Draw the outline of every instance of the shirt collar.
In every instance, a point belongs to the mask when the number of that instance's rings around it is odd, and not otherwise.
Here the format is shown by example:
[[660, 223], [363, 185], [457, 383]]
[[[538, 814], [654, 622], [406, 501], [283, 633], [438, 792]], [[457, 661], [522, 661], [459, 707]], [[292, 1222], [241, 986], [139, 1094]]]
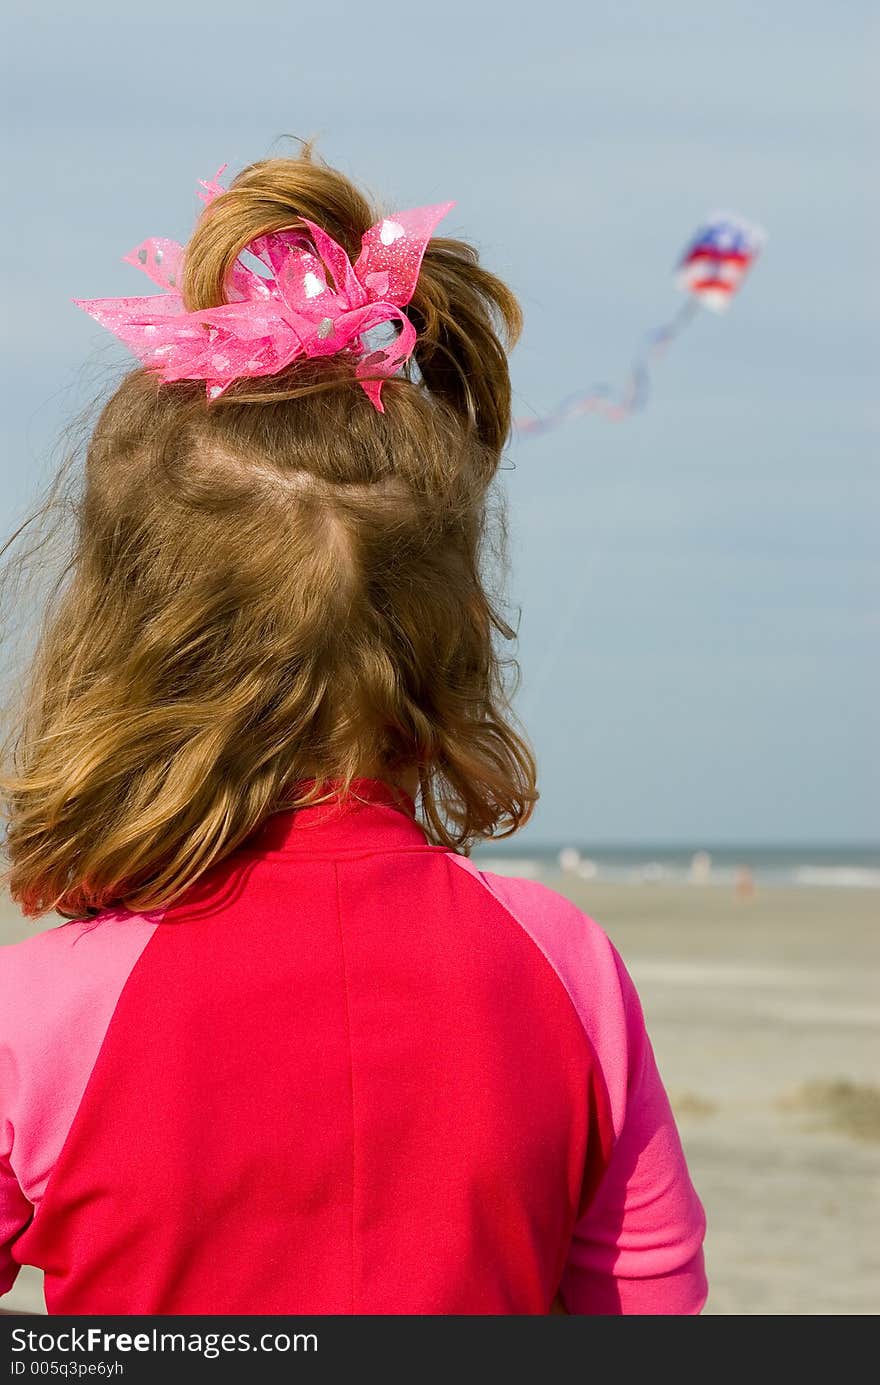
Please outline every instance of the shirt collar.
[[[237, 849], [251, 853], [302, 851], [369, 850], [428, 844], [424, 831], [416, 819], [415, 801], [404, 789], [377, 778], [355, 777], [346, 796], [341, 791], [342, 779], [325, 780], [325, 791], [331, 795], [327, 801], [294, 809], [281, 809], [271, 813]], [[316, 782], [313, 778], [293, 780], [292, 791], [298, 796]]]

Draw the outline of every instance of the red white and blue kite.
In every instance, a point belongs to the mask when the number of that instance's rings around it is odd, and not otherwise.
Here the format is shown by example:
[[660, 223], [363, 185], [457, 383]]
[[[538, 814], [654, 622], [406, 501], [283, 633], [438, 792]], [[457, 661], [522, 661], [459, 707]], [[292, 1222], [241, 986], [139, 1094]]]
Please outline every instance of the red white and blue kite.
[[641, 349], [634, 360], [625, 386], [617, 399], [610, 387], [603, 385], [569, 396], [551, 413], [543, 416], [515, 419], [514, 428], [519, 436], [530, 436], [548, 431], [569, 420], [590, 413], [597, 413], [612, 421], [620, 421], [644, 407], [648, 394], [650, 364], [662, 354], [703, 306], [716, 312], [725, 311], [760, 252], [766, 238], [762, 229], [733, 214], [715, 213], [702, 224], [686, 248], [678, 264], [676, 280], [678, 287], [688, 294], [687, 300], [671, 320], [648, 333]]

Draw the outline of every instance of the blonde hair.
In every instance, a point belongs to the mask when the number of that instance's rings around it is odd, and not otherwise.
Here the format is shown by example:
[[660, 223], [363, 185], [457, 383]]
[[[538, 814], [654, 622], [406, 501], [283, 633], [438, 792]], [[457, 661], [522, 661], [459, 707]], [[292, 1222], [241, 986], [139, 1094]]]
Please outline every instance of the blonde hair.
[[[74, 537], [51, 595], [3, 752], [0, 787], [7, 824], [8, 888], [25, 915], [89, 916], [120, 905], [140, 913], [166, 907], [275, 811], [325, 799], [330, 777], [347, 787], [366, 763], [388, 772], [418, 764], [422, 821], [429, 841], [467, 852], [478, 838], [510, 835], [528, 819], [538, 798], [533, 750], [516, 726], [504, 673], [520, 667], [495, 649], [495, 637], [516, 638], [483, 571], [488, 556], [506, 566], [506, 510], [493, 485], [511, 422], [507, 353], [522, 328], [517, 300], [464, 241], [436, 236], [429, 242], [408, 314], [419, 336], [411, 363], [383, 386], [384, 414], [377, 412], [342, 357], [296, 362], [276, 376], [240, 381], [209, 404], [202, 381], [163, 383], [150, 370], [133, 369], [105, 403], [88, 444], [81, 493], [74, 498]], [[309, 219], [322, 226], [356, 259], [362, 233], [381, 217], [346, 177], [317, 160], [307, 143], [298, 158], [273, 158], [251, 164], [203, 211], [185, 253], [182, 293], [190, 311], [219, 304], [237, 255], [256, 237]], [[316, 782], [297, 797], [292, 786], [312, 775]]]

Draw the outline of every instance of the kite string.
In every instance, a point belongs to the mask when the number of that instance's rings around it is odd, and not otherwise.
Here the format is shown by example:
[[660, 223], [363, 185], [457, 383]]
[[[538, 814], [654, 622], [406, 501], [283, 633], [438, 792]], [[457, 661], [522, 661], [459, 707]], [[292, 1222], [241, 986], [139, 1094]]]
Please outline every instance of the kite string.
[[641, 348], [634, 358], [622, 393], [617, 401], [613, 398], [611, 387], [604, 384], [594, 386], [588, 393], [578, 392], [568, 396], [549, 414], [533, 418], [522, 417], [514, 420], [514, 431], [521, 436], [533, 436], [550, 430], [571, 419], [590, 413], [596, 413], [613, 422], [619, 422], [644, 407], [649, 395], [651, 364], [662, 356], [671, 344], [689, 324], [699, 309], [698, 299], [689, 297], [670, 320], [648, 333]]

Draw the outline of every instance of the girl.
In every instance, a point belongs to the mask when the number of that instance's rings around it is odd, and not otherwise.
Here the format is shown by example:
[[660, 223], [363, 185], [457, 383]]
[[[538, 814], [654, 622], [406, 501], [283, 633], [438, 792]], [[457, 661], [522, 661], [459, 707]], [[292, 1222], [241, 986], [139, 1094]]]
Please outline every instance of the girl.
[[151, 239], [129, 255], [165, 292], [81, 304], [131, 346], [141, 361], [105, 405], [89, 444], [73, 549], [45, 616], [4, 785], [10, 893], [28, 918], [54, 910], [70, 921], [1, 952], [0, 968], [0, 1293], [9, 1290], [22, 1263], [42, 1267], [50, 1314], [698, 1314], [704, 1305], [703, 1210], [693, 1188], [630, 975], [600, 926], [548, 886], [478, 870], [469, 857], [475, 841], [515, 833], [538, 800], [533, 752], [514, 724], [494, 635], [514, 637], [484, 579], [484, 558], [503, 508], [492, 487], [511, 422], [507, 355], [521, 326], [517, 301], [464, 241], [431, 235], [451, 204], [380, 217], [347, 178], [316, 160], [307, 145], [299, 158], [255, 162], [224, 188], [214, 179], [188, 247]]

